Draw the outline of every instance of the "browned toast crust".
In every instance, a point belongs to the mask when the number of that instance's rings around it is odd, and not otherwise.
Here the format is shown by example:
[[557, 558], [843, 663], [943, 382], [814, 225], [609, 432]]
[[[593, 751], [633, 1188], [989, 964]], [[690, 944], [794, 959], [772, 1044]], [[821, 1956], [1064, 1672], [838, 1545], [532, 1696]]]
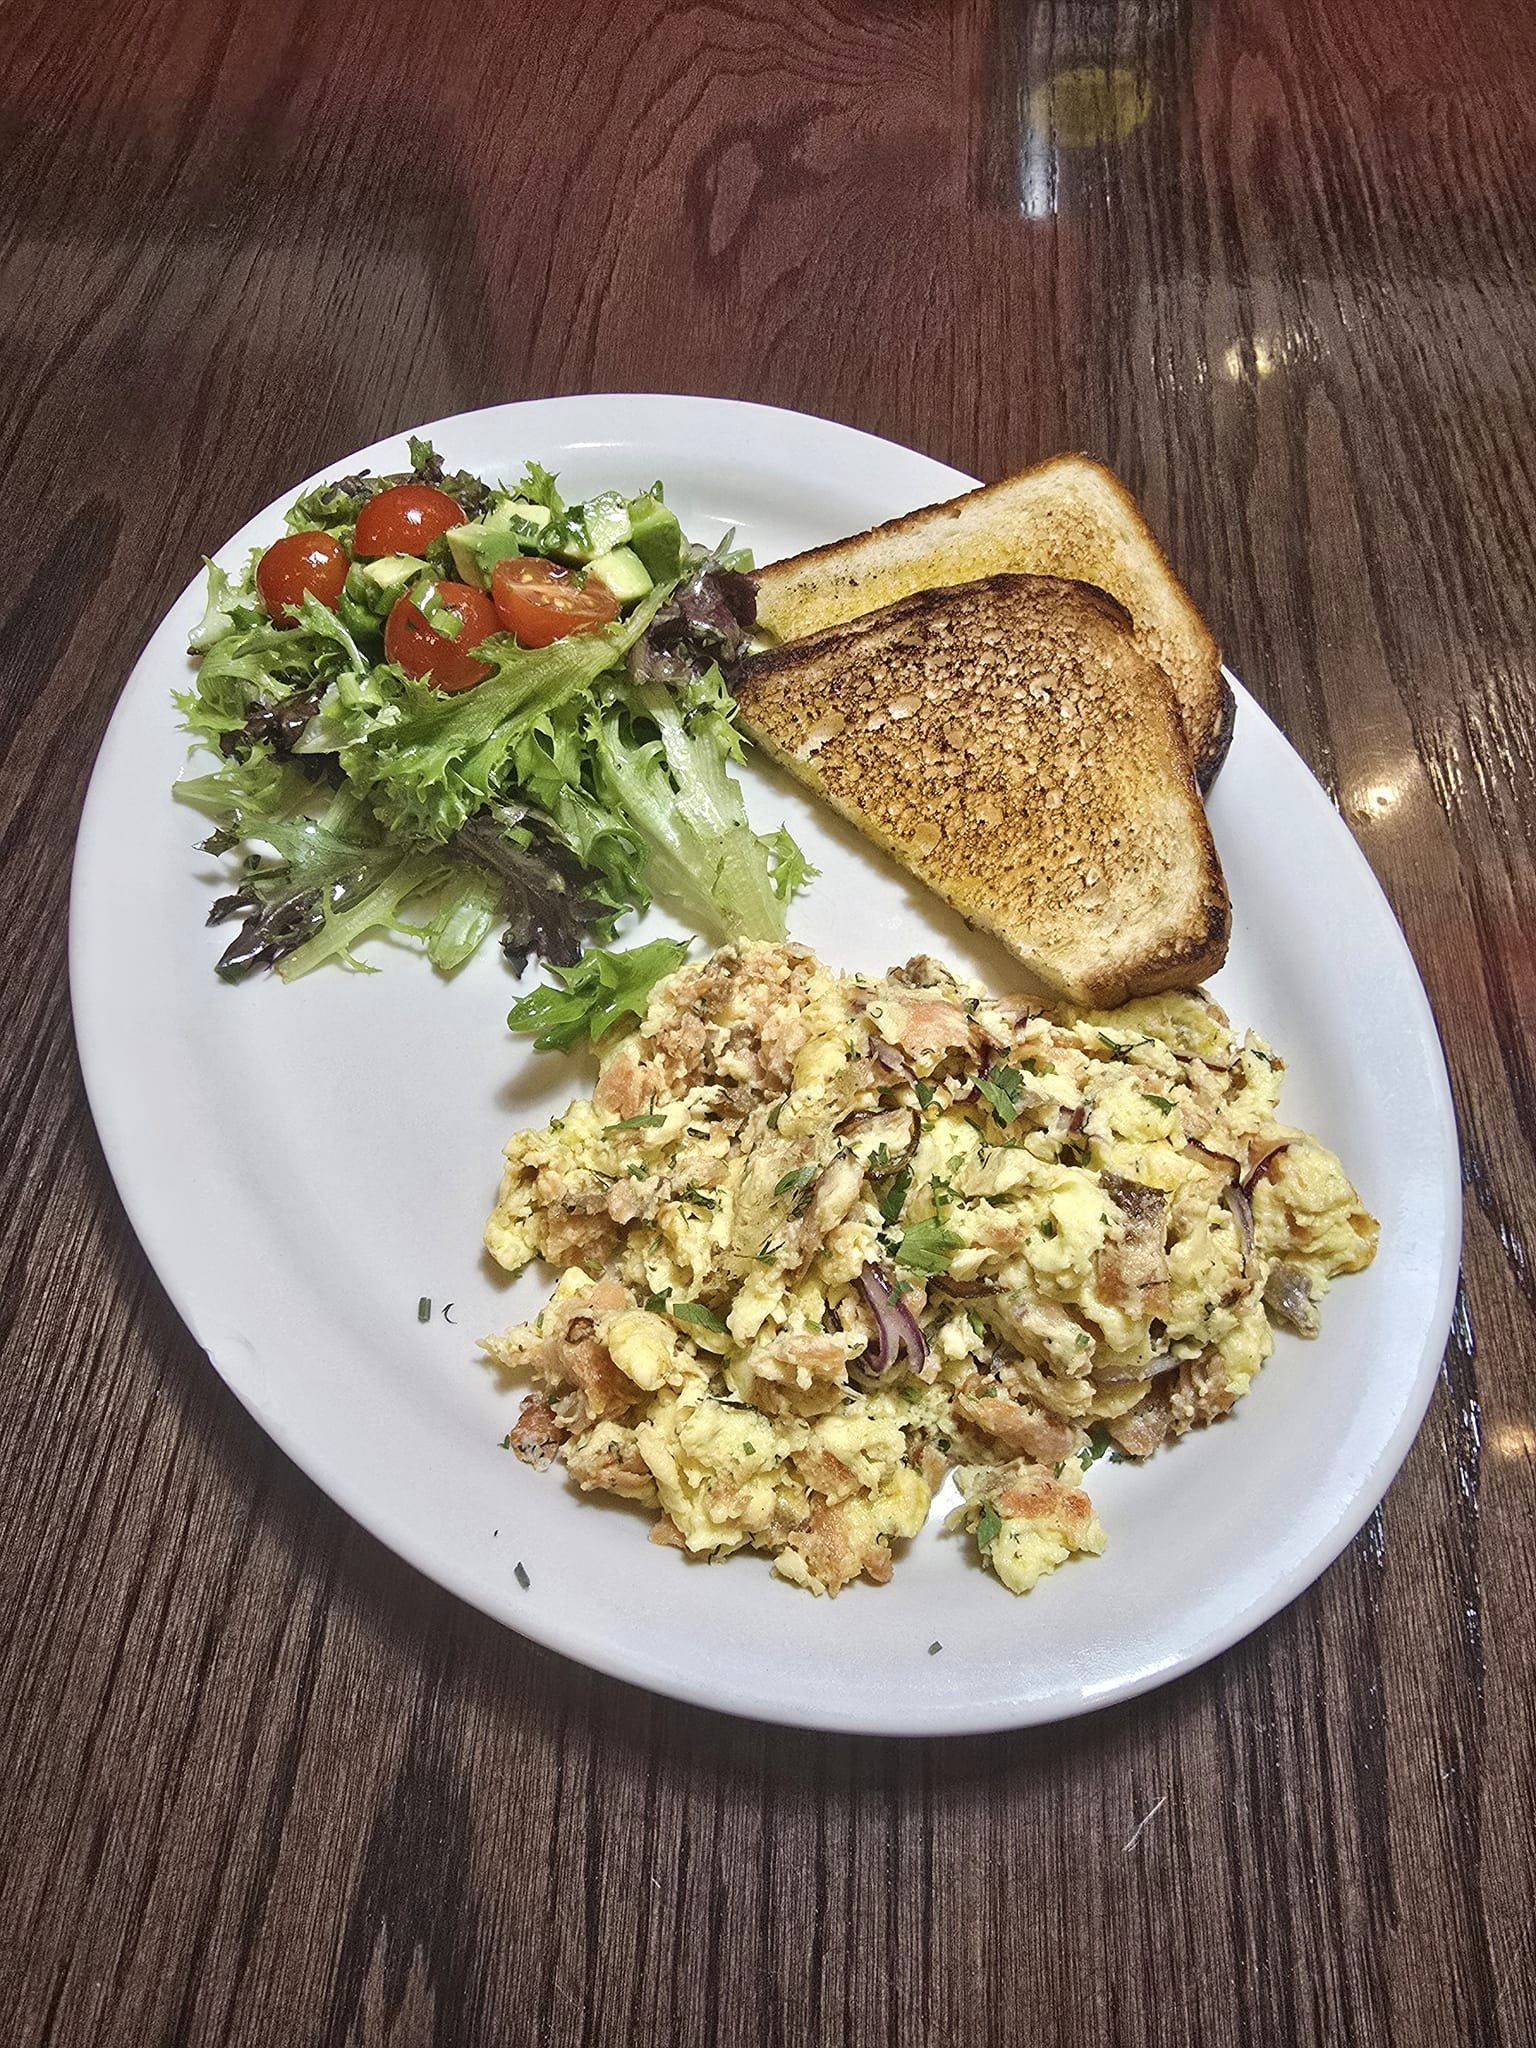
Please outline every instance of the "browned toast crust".
[[[1230, 746], [1235, 706], [1216, 642], [1130, 492], [1112, 471], [1088, 455], [1057, 455], [1016, 475], [765, 567], [757, 575], [760, 615], [766, 627], [788, 640], [856, 617], [930, 585], [950, 585], [998, 571], [1052, 575], [1093, 584], [1111, 593], [1131, 613], [1138, 646], [1169, 675], [1187, 734], [1199, 786], [1208, 789]], [[974, 551], [974, 569], [955, 557], [962, 530], [966, 555]], [[1010, 519], [1014, 499], [1020, 500], [1019, 518]]]
[[1008, 574], [912, 595], [873, 613], [768, 651], [746, 664], [736, 683], [742, 721], [766, 749], [975, 924], [996, 934], [1045, 983], [1095, 1008], [1202, 980], [1222, 965], [1230, 926], [1226, 888], [1195, 783], [1183, 726], [1166, 676], [1136, 648], [1120, 604], [1082, 582]]

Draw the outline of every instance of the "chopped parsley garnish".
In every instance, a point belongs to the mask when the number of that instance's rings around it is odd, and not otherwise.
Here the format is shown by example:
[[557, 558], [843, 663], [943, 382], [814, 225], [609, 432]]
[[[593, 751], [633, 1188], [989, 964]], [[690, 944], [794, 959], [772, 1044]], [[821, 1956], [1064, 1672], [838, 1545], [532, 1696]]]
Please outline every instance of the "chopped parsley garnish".
[[1016, 1119], [1020, 1112], [1024, 1090], [1023, 1076], [1017, 1068], [1007, 1065], [1000, 1065], [976, 1079], [976, 1088], [990, 1106], [999, 1123], [1005, 1125]]
[[1001, 1520], [992, 1504], [988, 1503], [983, 1509], [975, 1528], [975, 1535], [979, 1547], [985, 1550], [990, 1548], [1001, 1530]]
[[907, 1198], [912, 1182], [912, 1168], [909, 1163], [891, 1182], [878, 1199], [879, 1211], [886, 1224], [894, 1224], [899, 1216]]
[[432, 1307], [430, 1297], [419, 1297], [417, 1308], [417, 1318], [420, 1323], [427, 1323], [431, 1317]]
[[649, 1128], [658, 1128], [664, 1125], [666, 1118], [660, 1113], [647, 1113], [632, 1116], [606, 1126], [605, 1134]]
[[938, 1640], [934, 1640], [928, 1647], [927, 1655], [932, 1656], [939, 1654], [942, 1648], [942, 1643]]
[[531, 1581], [524, 1564], [520, 1561], [515, 1564], [514, 1575], [517, 1584], [524, 1590], [530, 1589]]
[[1108, 1050], [1115, 1061], [1124, 1062], [1129, 1058], [1130, 1053], [1141, 1046], [1155, 1042], [1149, 1035], [1121, 1042], [1111, 1038], [1105, 1033], [1099, 1030], [1096, 1034], [1100, 1041]]
[[668, 1309], [670, 1301], [671, 1290], [668, 1288], [650, 1295], [647, 1299], [645, 1305], [647, 1312], [654, 1313], [665, 1313]]
[[765, 1264], [771, 1264], [777, 1253], [783, 1248], [781, 1242], [777, 1243], [770, 1239], [765, 1239], [755, 1256], [756, 1261]]
[[1028, 1057], [1020, 1060], [1019, 1064], [1022, 1070], [1034, 1076], [1039, 1077], [1049, 1074], [1053, 1074], [1056, 1070], [1052, 1063], [1033, 1057]]
[[1075, 1341], [1077, 1348], [1085, 1348], [1090, 1344], [1092, 1340], [1088, 1332], [1080, 1330]]
[[1054, 1239], [1058, 1234], [1058, 1227], [1053, 1217], [1047, 1214], [1039, 1225], [1039, 1234], [1048, 1239]]
[[895, 1251], [896, 1263], [917, 1272], [931, 1275], [948, 1272], [953, 1252], [961, 1247], [962, 1240], [959, 1235], [945, 1227], [937, 1218], [926, 1218], [907, 1226]]
[[718, 1199], [695, 1186], [691, 1185], [682, 1192], [681, 1200], [712, 1211], [718, 1207]]
[[1084, 1473], [1111, 1449], [1111, 1441], [1106, 1430], [1101, 1426], [1096, 1426], [1090, 1433], [1088, 1446], [1077, 1454]]
[[767, 1128], [777, 1131], [784, 1106], [782, 1101], [775, 1104], [766, 1119]]
[[806, 1190], [820, 1171], [818, 1162], [812, 1161], [784, 1174], [777, 1183], [774, 1190], [775, 1198], [788, 1194], [798, 1195]]
[[980, 1313], [974, 1309], [968, 1309], [966, 1313], [971, 1326], [976, 1335], [984, 1338], [988, 1331], [988, 1325]]
[[512, 1450], [512, 1440], [510, 1431], [500, 1442], [499, 1447], [505, 1450]]
[[1144, 1093], [1143, 1099], [1165, 1113], [1172, 1114], [1176, 1110], [1173, 1101], [1159, 1095]]
[[1089, 1445], [1077, 1454], [1084, 1473], [1107, 1453], [1111, 1463], [1124, 1463], [1129, 1461], [1126, 1454], [1118, 1449], [1104, 1424], [1097, 1424], [1090, 1432]]
[[871, 1173], [878, 1174], [888, 1170], [893, 1162], [887, 1144], [882, 1140], [872, 1150], [867, 1163], [867, 1170]]
[[745, 1455], [752, 1456], [756, 1456], [756, 1446], [751, 1440], [744, 1440], [742, 1448]]
[[914, 1083], [915, 1092], [920, 1106], [925, 1109], [931, 1105], [934, 1099], [935, 1091], [931, 1084], [918, 1078]]
[[703, 1304], [692, 1302], [674, 1302], [670, 1311], [674, 1319], [693, 1324], [717, 1334], [726, 1334], [726, 1326], [719, 1316]]

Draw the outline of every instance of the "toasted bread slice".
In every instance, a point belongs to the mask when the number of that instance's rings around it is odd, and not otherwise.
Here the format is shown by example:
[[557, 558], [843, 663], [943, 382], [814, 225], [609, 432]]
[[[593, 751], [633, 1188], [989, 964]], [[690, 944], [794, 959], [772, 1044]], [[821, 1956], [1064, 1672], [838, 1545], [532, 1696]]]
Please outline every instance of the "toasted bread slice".
[[1230, 925], [1227, 892], [1192, 771], [1188, 745], [1167, 677], [1137, 649], [1126, 613], [1103, 593], [1076, 581], [1007, 574], [915, 594], [866, 617], [837, 625], [749, 659], [736, 681], [741, 720], [768, 751], [977, 926], [990, 930], [1044, 983], [1083, 1005], [1108, 1008], [1136, 995], [1197, 983], [1223, 964]]
[[1130, 494], [1108, 468], [1083, 455], [1060, 455], [1010, 478], [762, 569], [756, 577], [760, 626], [778, 641], [793, 641], [880, 608], [919, 590], [953, 585], [1005, 571], [1054, 576], [1090, 583], [1114, 597], [1131, 616], [1138, 646], [1165, 671], [1174, 689], [1201, 789], [1209, 787], [1230, 745], [1234, 707], [1215, 641]]

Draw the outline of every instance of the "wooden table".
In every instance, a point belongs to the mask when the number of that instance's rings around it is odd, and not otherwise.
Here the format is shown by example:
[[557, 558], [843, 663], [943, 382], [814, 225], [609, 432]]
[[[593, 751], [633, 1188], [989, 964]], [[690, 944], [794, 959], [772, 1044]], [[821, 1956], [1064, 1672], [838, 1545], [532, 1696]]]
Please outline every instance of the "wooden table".
[[[901, 0], [446, 10], [17, 2], [7, 13], [0, 290], [7, 541], [0, 611], [3, 1335], [0, 2034], [13, 2043], [1249, 2043], [1523, 2043], [1533, 2039], [1532, 1616], [1536, 1179], [1536, 572], [1536, 13], [1509, 0], [1017, 5]], [[827, 413], [990, 476], [1067, 446], [1099, 452], [1137, 490], [1242, 672], [1341, 805], [1402, 915], [1444, 1026], [1466, 1146], [1466, 1285], [1433, 1411], [1382, 1512], [1314, 1589], [1238, 1649], [1166, 1691], [1057, 1731], [976, 1741], [881, 1743], [777, 1732], [658, 1702], [529, 1647], [412, 1575], [299, 1476], [225, 1392], [165, 1300], [121, 1217], [81, 1100], [63, 971], [68, 855], [93, 752], [129, 664], [201, 553], [301, 473], [403, 424], [508, 397], [623, 387], [738, 395]]]

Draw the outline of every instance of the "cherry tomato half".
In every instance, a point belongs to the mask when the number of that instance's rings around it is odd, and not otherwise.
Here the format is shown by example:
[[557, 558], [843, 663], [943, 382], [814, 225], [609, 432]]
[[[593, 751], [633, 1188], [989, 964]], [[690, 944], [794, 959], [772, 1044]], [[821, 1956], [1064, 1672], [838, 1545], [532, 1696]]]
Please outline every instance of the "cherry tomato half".
[[349, 559], [340, 544], [321, 530], [287, 533], [262, 554], [256, 570], [257, 588], [270, 615], [279, 626], [295, 624], [287, 607], [297, 607], [306, 592], [328, 607], [335, 610], [347, 575]]
[[472, 659], [469, 650], [498, 629], [497, 615], [489, 598], [482, 592], [462, 583], [443, 581], [435, 585], [437, 600], [461, 621], [456, 638], [436, 629], [419, 606], [408, 597], [399, 598], [388, 615], [385, 632], [385, 655], [413, 678], [428, 679], [440, 692], [455, 693], [472, 688], [491, 672], [490, 665]]
[[601, 581], [589, 578], [583, 585], [571, 581], [570, 572], [539, 557], [508, 557], [495, 564], [492, 573], [492, 596], [499, 621], [526, 648], [543, 648], [561, 637], [598, 631], [619, 616], [619, 602]]
[[463, 509], [449, 494], [430, 486], [413, 484], [390, 487], [364, 503], [357, 517], [353, 551], [364, 558], [398, 554], [418, 555], [451, 528], [463, 522]]

